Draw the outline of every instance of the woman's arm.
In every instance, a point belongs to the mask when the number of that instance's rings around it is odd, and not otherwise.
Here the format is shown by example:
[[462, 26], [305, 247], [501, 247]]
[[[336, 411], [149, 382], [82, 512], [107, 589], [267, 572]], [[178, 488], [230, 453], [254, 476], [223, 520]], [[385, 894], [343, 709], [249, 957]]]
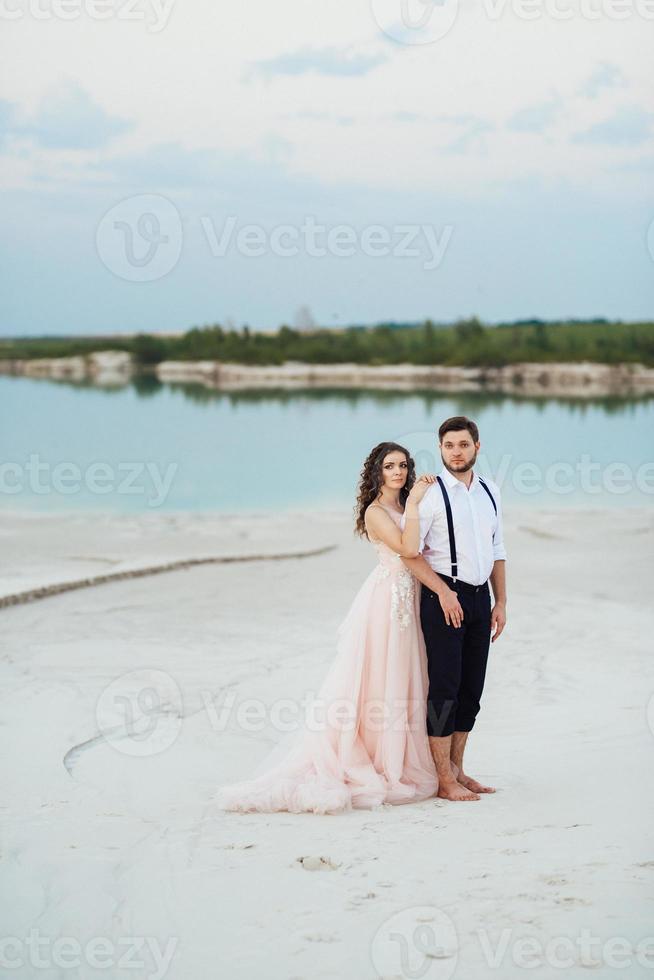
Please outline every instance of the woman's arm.
[[463, 610], [459, 602], [457, 593], [449, 587], [446, 583], [431, 567], [421, 554], [417, 558], [407, 559], [403, 558], [403, 564], [422, 584], [437, 595], [447, 624], [459, 628], [464, 618]]
[[436, 478], [430, 473], [419, 478], [414, 484], [407, 497], [405, 508], [405, 528], [401, 530], [383, 507], [374, 503], [367, 508], [364, 519], [369, 534], [381, 540], [394, 551], [403, 558], [413, 558], [419, 556], [420, 534], [419, 504], [430, 485], [434, 483]]
[[408, 498], [405, 509], [406, 521], [404, 532], [397, 525], [381, 505], [371, 504], [365, 512], [365, 522], [369, 535], [379, 539], [400, 556], [404, 558], [416, 558], [419, 554], [420, 533], [418, 509], [418, 502], [413, 502]]

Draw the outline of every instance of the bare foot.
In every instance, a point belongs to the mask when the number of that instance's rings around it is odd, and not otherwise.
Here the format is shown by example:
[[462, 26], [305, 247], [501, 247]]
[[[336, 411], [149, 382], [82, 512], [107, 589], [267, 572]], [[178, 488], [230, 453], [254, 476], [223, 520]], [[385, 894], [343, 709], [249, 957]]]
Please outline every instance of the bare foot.
[[456, 801], [479, 800], [480, 796], [471, 791], [455, 780], [440, 780], [437, 796], [441, 798]]
[[474, 793], [493, 793], [497, 791], [494, 787], [483, 785], [473, 778], [466, 775], [460, 770], [456, 780], [462, 785]]

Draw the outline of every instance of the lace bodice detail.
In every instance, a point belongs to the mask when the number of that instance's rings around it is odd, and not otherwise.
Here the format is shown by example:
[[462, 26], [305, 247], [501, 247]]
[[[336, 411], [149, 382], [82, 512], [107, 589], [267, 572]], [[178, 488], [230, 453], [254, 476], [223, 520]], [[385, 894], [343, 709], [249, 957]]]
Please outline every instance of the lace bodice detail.
[[[415, 612], [415, 594], [416, 580], [404, 564], [401, 557], [382, 541], [371, 541], [378, 555], [378, 563], [376, 572], [378, 582], [388, 581], [391, 592], [391, 619], [397, 621], [401, 630], [407, 629], [412, 622]], [[387, 510], [399, 525], [401, 515]]]

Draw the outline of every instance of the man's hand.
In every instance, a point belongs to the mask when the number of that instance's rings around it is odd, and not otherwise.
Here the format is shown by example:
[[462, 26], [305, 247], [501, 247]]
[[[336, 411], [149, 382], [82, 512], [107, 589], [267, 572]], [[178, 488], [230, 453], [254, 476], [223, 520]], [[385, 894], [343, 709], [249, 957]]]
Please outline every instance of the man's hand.
[[456, 592], [448, 588], [438, 594], [439, 599], [444, 615], [447, 624], [459, 628], [463, 619], [464, 614]]
[[504, 603], [496, 602], [492, 609], [491, 618], [491, 631], [492, 635], [491, 642], [493, 642], [499, 638], [506, 624], [506, 609]]
[[423, 585], [438, 597], [447, 624], [459, 628], [463, 619], [463, 610], [459, 603], [457, 593], [448, 587], [444, 581], [431, 567], [422, 555], [414, 558], [402, 558], [403, 564]]

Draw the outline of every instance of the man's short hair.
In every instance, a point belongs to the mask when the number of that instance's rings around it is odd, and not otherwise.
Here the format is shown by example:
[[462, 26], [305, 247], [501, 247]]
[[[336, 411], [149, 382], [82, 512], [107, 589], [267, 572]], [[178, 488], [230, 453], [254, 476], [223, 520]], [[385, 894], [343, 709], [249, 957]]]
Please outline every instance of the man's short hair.
[[442, 443], [444, 436], [447, 432], [467, 430], [475, 443], [479, 441], [479, 431], [475, 422], [465, 416], [455, 416], [447, 419], [441, 424], [438, 431], [439, 443]]

